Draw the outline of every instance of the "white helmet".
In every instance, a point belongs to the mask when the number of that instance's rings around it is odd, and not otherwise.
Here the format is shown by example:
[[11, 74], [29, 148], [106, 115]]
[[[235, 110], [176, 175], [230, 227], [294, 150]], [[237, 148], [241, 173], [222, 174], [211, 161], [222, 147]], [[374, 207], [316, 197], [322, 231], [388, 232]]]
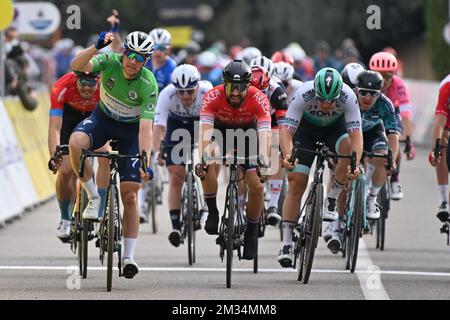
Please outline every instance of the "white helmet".
[[342, 70], [341, 74], [344, 82], [352, 88], [356, 87], [357, 79], [358, 75], [363, 71], [365, 71], [365, 68], [361, 65], [357, 63], [351, 63], [346, 65], [344, 69]]
[[262, 54], [261, 52], [258, 48], [254, 47], [248, 47], [239, 52], [239, 53], [235, 59], [242, 60], [246, 63], [249, 64], [253, 59], [263, 55]]
[[295, 61], [303, 61], [307, 56], [305, 51], [299, 44], [295, 43], [292, 43], [284, 50], [288, 53], [293, 57]]
[[218, 64], [219, 60], [218, 58], [213, 52], [209, 51], [203, 51], [197, 58], [197, 62], [199, 66], [209, 68], [215, 67]]
[[279, 62], [274, 64], [274, 72], [275, 76], [279, 78], [280, 80], [284, 82], [292, 80], [295, 72], [294, 67], [288, 63], [284, 62]]
[[195, 66], [187, 64], [183, 64], [175, 68], [172, 74], [172, 83], [176, 89], [183, 90], [196, 88], [201, 77], [199, 71]]
[[125, 49], [129, 49], [138, 53], [142, 54], [146, 56], [150, 56], [153, 52], [154, 48], [154, 44], [151, 37], [146, 33], [144, 32], [138, 31], [134, 31], [127, 35], [126, 40], [125, 38], [124, 45]]
[[156, 28], [152, 30], [151, 30], [149, 34], [152, 38], [156, 46], [157, 45], [162, 45], [167, 46], [167, 47], [171, 45], [171, 35], [167, 30], [160, 28]]
[[274, 65], [273, 61], [268, 58], [264, 56], [260, 56], [258, 57], [253, 59], [250, 63], [250, 67], [257, 66], [259, 66], [263, 68], [267, 71], [268, 71], [271, 76], [273, 75], [274, 69]]

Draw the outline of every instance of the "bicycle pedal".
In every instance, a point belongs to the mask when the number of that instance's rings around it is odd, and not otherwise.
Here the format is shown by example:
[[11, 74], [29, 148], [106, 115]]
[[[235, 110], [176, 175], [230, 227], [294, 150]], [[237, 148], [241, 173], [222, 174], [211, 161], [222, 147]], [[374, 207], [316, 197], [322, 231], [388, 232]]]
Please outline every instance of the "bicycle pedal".
[[450, 234], [449, 226], [447, 224], [443, 226], [440, 230], [440, 231], [443, 235], [444, 233], [448, 235]]

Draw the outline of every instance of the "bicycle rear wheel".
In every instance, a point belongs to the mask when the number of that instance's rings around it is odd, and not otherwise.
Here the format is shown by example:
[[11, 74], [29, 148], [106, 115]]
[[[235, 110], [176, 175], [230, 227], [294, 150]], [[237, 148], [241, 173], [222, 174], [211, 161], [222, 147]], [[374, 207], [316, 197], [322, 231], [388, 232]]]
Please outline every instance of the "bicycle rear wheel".
[[86, 207], [88, 202], [88, 197], [86, 192], [83, 187], [80, 192], [79, 207], [80, 208], [79, 215], [81, 231], [81, 242], [80, 244], [82, 256], [82, 270], [83, 268], [82, 278], [85, 279], [87, 278], [88, 251], [89, 232], [90, 222], [82, 218], [82, 213]]
[[385, 245], [385, 232], [386, 220], [388, 215], [389, 207], [390, 206], [388, 196], [387, 185], [385, 184], [380, 191], [380, 192], [378, 196], [378, 203], [380, 206], [380, 218], [377, 222], [377, 241], [377, 247], [381, 250], [379, 251], [384, 251]]
[[150, 183], [150, 192], [149, 207], [151, 217], [152, 229], [153, 234], [157, 234], [158, 230], [156, 219], [156, 191], [156, 181], [152, 180]]
[[356, 183], [354, 193], [355, 191], [352, 222], [351, 229], [351, 259], [350, 272], [354, 273], [356, 266], [358, 254], [359, 243], [359, 239], [361, 238], [363, 227], [364, 212], [365, 206], [364, 192], [364, 188], [363, 184], [360, 179], [355, 182]]
[[303, 230], [300, 235], [300, 247], [299, 258], [298, 281], [303, 281], [304, 284], [308, 284], [312, 268], [314, 258], [315, 250], [317, 246], [323, 207], [323, 185], [317, 184], [313, 190], [306, 208], [304, 222]]
[[[281, 220], [282, 222], [283, 211], [283, 207], [287, 192], [288, 183], [286, 177], [283, 181], [282, 188], [280, 194], [280, 196], [278, 202], [278, 212], [281, 218]], [[279, 224], [280, 237], [280, 241], [283, 241], [283, 234], [282, 227], [282, 223], [281, 221]]]
[[227, 288], [231, 288], [232, 266], [234, 254], [234, 223], [235, 217], [237, 213], [238, 207], [238, 194], [236, 186], [232, 185], [229, 190], [228, 198], [228, 209], [227, 226], [226, 253], [227, 257], [226, 274], [226, 284]]

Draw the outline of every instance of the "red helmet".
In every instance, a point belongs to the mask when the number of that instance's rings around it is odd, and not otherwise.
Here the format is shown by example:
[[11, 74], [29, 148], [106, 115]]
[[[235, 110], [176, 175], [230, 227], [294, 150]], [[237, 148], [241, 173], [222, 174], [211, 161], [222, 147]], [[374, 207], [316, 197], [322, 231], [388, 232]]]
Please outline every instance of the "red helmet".
[[386, 52], [379, 52], [372, 56], [370, 60], [369, 67], [370, 65], [370, 70], [374, 71], [383, 72], [395, 72], [397, 71], [399, 66], [398, 62], [396, 58], [393, 54]]
[[275, 63], [281, 62], [285, 62], [293, 66], [294, 64], [294, 59], [289, 53], [282, 51], [277, 51], [272, 55], [271, 60]]
[[259, 89], [260, 90], [264, 90], [268, 88], [270, 84], [270, 75], [268, 71], [263, 68], [258, 66], [254, 66], [251, 70], [252, 72], [251, 85]]

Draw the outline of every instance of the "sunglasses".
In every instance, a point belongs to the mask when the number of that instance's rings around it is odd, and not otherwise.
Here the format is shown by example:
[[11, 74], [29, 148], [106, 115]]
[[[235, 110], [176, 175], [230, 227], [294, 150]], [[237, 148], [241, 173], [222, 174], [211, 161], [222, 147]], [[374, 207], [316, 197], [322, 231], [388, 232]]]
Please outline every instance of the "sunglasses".
[[87, 86], [92, 88], [96, 86], [98, 82], [97, 83], [97, 79], [85, 79], [79, 78], [81, 79], [78, 79], [79, 84], [83, 87]]
[[226, 92], [230, 94], [234, 91], [237, 90], [241, 93], [246, 91], [250, 85], [249, 83], [240, 83], [226, 82], [224, 83], [226, 91]]
[[316, 98], [318, 102], [323, 103], [331, 103], [329, 104], [335, 103], [339, 100], [339, 96], [338, 98], [330, 99], [325, 99], [320, 97], [316, 95]]
[[168, 50], [168, 46], [166, 46], [161, 44], [157, 44], [154, 46], [154, 50], [159, 51], [164, 51]]
[[128, 50], [126, 52], [125, 50], [125, 55], [130, 59], [134, 59], [137, 61], [135, 62], [141, 63], [145, 62], [147, 59], [148, 58], [134, 51]]
[[375, 98], [379, 96], [380, 94], [380, 92], [375, 90], [363, 89], [359, 89], [358, 92], [359, 95], [364, 97], [368, 95], [370, 95], [370, 97]]
[[176, 91], [178, 95], [182, 96], [186, 93], [191, 96], [192, 95], [194, 95], [196, 91], [196, 89], [186, 89], [188, 90], [177, 89]]

